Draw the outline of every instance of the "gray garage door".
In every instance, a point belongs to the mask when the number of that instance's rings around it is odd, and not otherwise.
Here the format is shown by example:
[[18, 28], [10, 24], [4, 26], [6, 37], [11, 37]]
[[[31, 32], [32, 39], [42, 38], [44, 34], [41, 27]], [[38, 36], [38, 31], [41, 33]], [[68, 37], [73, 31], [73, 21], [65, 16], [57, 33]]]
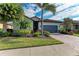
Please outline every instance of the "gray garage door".
[[43, 25], [43, 29], [47, 31], [55, 33], [58, 32], [58, 26], [56, 25]]

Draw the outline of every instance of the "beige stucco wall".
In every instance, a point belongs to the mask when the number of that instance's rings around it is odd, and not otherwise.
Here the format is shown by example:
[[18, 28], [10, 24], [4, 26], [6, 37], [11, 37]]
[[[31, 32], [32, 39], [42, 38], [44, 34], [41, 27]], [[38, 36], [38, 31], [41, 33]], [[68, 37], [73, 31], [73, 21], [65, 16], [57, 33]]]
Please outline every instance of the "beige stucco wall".
[[[7, 25], [7, 29], [13, 29], [13, 26], [9, 25]], [[3, 25], [4, 24], [0, 23], [0, 29], [3, 29]]]
[[0, 23], [0, 29], [3, 29], [3, 24]]

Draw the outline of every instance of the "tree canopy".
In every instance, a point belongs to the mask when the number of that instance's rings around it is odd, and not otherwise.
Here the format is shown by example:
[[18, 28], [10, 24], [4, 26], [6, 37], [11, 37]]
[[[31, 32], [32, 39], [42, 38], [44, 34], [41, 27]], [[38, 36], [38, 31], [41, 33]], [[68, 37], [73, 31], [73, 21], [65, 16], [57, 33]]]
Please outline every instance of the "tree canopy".
[[48, 10], [52, 12], [54, 15], [56, 12], [56, 6], [54, 4], [44, 3], [36, 3], [40, 8], [44, 10]]
[[68, 30], [72, 30], [73, 28], [73, 20], [69, 18], [64, 18], [64, 23], [63, 21], [65, 29], [68, 31]]
[[21, 4], [11, 3], [3, 3], [1, 4], [0, 5], [0, 20], [2, 21], [6, 21], [19, 20], [21, 19], [24, 12], [23, 12]]

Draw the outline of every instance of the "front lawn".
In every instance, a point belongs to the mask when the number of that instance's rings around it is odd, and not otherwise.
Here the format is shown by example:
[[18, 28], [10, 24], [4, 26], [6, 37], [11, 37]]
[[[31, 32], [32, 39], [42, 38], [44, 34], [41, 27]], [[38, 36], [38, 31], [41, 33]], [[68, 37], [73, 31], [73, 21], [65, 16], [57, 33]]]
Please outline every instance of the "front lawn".
[[63, 42], [57, 40], [52, 38], [42, 38], [44, 39], [40, 38], [33, 38], [19, 37], [0, 37], [0, 50], [11, 49], [18, 48], [22, 48], [26, 47], [24, 48], [29, 47], [42, 46], [50, 45], [63, 44]]
[[78, 36], [79, 38], [79, 34], [73, 34], [74, 36]]

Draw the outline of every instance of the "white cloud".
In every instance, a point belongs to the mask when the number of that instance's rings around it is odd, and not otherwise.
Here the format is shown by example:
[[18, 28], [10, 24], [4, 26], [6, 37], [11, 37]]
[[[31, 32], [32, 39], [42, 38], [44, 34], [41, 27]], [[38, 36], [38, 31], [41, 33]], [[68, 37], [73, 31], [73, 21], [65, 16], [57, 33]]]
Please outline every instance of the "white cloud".
[[74, 11], [72, 15], [76, 15], [79, 14], [79, 7], [75, 9], [77, 10], [75, 12]]
[[52, 15], [52, 12], [48, 11], [49, 12], [44, 13], [44, 16]]
[[58, 12], [69, 7], [75, 5], [73, 4], [64, 4], [56, 8], [57, 13]]
[[29, 8], [30, 9], [25, 9], [24, 11], [26, 16], [31, 17], [35, 16], [35, 11], [33, 9]]
[[55, 16], [51, 17], [50, 19], [60, 20], [60, 19], [71, 16], [72, 14], [76, 12], [76, 9], [79, 9], [79, 6], [69, 9], [66, 10], [61, 12]]
[[79, 21], [79, 17], [75, 18], [72, 19], [78, 21]]

